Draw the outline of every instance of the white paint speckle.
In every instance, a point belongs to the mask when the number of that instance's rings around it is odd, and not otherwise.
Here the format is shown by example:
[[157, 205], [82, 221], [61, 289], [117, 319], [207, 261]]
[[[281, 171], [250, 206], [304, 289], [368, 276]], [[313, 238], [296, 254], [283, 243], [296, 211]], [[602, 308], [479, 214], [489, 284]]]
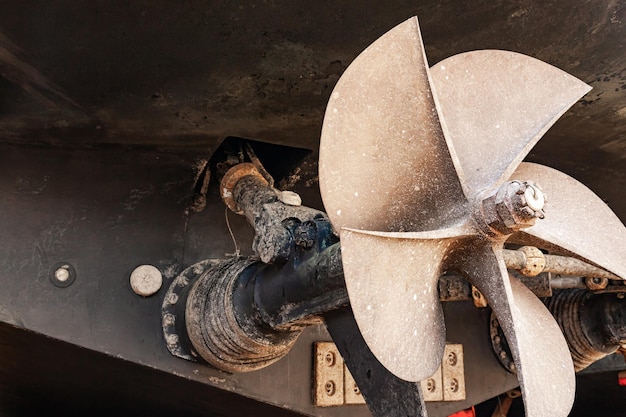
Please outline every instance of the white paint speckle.
[[417, 294], [413, 294], [413, 301], [416, 301], [417, 299]]
[[341, 216], [341, 209], [340, 209], [338, 210], [337, 210], [336, 214], [338, 215], [336, 216]]
[[338, 99], [339, 97], [339, 93], [337, 92], [333, 92], [332, 94], [332, 98], [334, 99]]
[[333, 113], [338, 113], [338, 112], [337, 108], [333, 108]]
[[443, 65], [441, 65], [440, 69], [441, 67], [441, 70], [446, 70], [446, 67]]

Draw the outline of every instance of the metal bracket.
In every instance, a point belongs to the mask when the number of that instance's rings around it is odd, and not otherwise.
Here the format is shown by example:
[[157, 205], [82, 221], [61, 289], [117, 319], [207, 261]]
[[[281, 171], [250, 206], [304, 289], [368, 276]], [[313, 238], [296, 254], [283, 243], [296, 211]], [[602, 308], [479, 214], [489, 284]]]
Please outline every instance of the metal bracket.
[[488, 306], [487, 300], [486, 300], [484, 296], [477, 288], [472, 285], [471, 287], [471, 291], [473, 302], [475, 307], [480, 308], [484, 308]]
[[314, 387], [314, 405], [322, 407], [344, 405], [344, 361], [334, 343], [330, 342], [319, 342], [314, 344], [315, 364]]
[[[315, 363], [314, 370], [314, 405], [321, 407], [326, 407], [359, 404], [365, 404], [365, 401], [354, 379], [345, 365], [341, 356], [334, 343], [330, 342], [316, 342], [314, 346]], [[463, 346], [459, 344], [446, 344], [442, 364], [434, 375], [421, 382], [424, 397], [424, 401], [430, 402], [443, 401], [460, 401], [466, 399], [464, 369]]]
[[314, 394], [314, 405], [322, 407], [359, 404], [365, 404], [365, 400], [361, 392], [334, 343], [330, 342], [318, 342], [314, 344], [315, 357]]
[[355, 380], [352, 375], [349, 371], [346, 364], [344, 364], [344, 401], [346, 405], [353, 404], [366, 404], [365, 400]]
[[424, 402], [436, 402], [444, 400], [443, 379], [442, 370], [440, 366], [435, 373], [429, 378], [425, 380], [421, 381], [422, 389], [424, 397]]
[[446, 344], [442, 363], [436, 372], [428, 379], [421, 381], [424, 397], [424, 401], [428, 402], [443, 401], [461, 401], [466, 399], [463, 347], [461, 344]]
[[463, 346], [460, 344], [448, 344], [445, 348], [442, 366], [443, 381], [444, 397], [444, 401], [460, 401], [466, 399], [464, 368]]

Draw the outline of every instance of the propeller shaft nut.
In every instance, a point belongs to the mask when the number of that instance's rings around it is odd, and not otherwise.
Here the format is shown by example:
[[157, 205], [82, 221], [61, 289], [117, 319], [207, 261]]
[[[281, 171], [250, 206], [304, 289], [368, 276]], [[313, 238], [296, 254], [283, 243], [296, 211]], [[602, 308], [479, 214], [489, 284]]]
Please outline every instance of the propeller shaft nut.
[[538, 185], [531, 182], [511, 181], [504, 184], [498, 189], [496, 193], [488, 197], [483, 200], [481, 209], [482, 215], [484, 221], [490, 229], [498, 234], [508, 235], [521, 229], [533, 226], [537, 218], [541, 219], [545, 217], [544, 209], [547, 198]]

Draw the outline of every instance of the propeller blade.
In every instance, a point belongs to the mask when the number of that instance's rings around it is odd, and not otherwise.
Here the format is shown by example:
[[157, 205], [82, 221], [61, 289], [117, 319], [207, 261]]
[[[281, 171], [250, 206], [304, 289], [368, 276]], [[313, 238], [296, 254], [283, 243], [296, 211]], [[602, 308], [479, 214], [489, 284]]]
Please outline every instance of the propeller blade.
[[396, 232], [430, 230], [454, 225], [466, 212], [467, 201], [464, 196], [441, 129], [430, 86], [428, 69], [417, 19], [411, 18], [388, 32], [363, 51], [344, 72], [332, 93], [327, 107], [321, 135], [319, 173], [321, 195], [330, 220], [337, 231], [345, 227], [367, 230], [392, 231]]
[[441, 306], [438, 297], [437, 283], [441, 273], [441, 264], [455, 237], [434, 238], [402, 237], [398, 235], [420, 235], [405, 233], [386, 234], [348, 229], [342, 229], [341, 247], [345, 281], [355, 318], [363, 337], [374, 355], [386, 368], [398, 377], [408, 381], [420, 381], [432, 375], [437, 369], [441, 361], [445, 344], [445, 328]]
[[[569, 176], [557, 170], [542, 165], [523, 162], [511, 178], [521, 180], [531, 180], [539, 184], [548, 197], [545, 219], [536, 222], [534, 226], [521, 232], [563, 249], [626, 279], [626, 227], [604, 202], [586, 186]], [[518, 238], [524, 240], [523, 236]]]
[[505, 334], [513, 356], [523, 395], [527, 417], [566, 417], [573, 405], [575, 389], [575, 377], [573, 364], [567, 343], [558, 325], [551, 314], [539, 299], [527, 288], [514, 278], [510, 278], [502, 257], [502, 247], [500, 243], [492, 243], [477, 239], [473, 239], [458, 253], [454, 255], [453, 266], [464, 275], [483, 293], [494, 312]]
[[451, 147], [457, 170], [467, 198], [471, 201], [483, 190], [497, 187], [506, 181], [534, 145], [565, 111], [592, 88], [588, 85], [557, 68], [536, 59], [515, 52], [492, 50], [483, 50], [459, 54], [446, 59], [431, 68], [433, 87], [438, 104], [443, 128]]
[[373, 417], [428, 417], [421, 389], [421, 384], [402, 380], [391, 373], [374, 357], [359, 331], [351, 310], [349, 306], [343, 309], [332, 311], [324, 315], [327, 328], [331, 336], [367, 403], [369, 409]]

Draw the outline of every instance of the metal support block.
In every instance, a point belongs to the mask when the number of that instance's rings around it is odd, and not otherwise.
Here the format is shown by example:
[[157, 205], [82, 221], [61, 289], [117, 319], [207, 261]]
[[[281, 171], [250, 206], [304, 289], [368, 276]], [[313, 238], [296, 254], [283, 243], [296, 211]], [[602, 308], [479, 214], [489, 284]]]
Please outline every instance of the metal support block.
[[484, 296], [477, 288], [472, 285], [471, 287], [472, 291], [471, 290], [472, 297], [474, 304], [475, 307], [480, 308], [484, 308], [488, 306], [487, 300]]
[[345, 404], [349, 405], [352, 404], [366, 404], [365, 400], [357, 384], [352, 375], [349, 371], [346, 364], [344, 364], [344, 396]]
[[429, 378], [425, 380], [421, 381], [422, 388], [424, 396], [424, 401], [429, 402], [444, 401], [443, 390], [443, 379], [441, 365], [435, 373]]
[[444, 401], [458, 401], [466, 399], [464, 369], [463, 350], [463, 346], [459, 344], [448, 344], [445, 348], [442, 366], [444, 397]]
[[445, 348], [442, 364], [431, 377], [421, 382], [424, 395], [425, 402], [448, 401], [458, 401], [465, 400], [466, 396], [465, 386], [463, 348], [462, 344], [447, 344]]
[[[345, 364], [334, 343], [330, 342], [316, 342], [314, 346], [315, 358], [314, 381], [314, 405], [321, 407], [325, 407], [366, 403], [354, 379]], [[466, 399], [463, 348], [462, 344], [446, 344], [442, 364], [431, 377], [421, 382], [425, 402], [460, 401]]]
[[314, 344], [315, 359], [314, 392], [314, 405], [322, 407], [344, 405], [344, 362], [334, 343], [330, 342], [319, 342]]

